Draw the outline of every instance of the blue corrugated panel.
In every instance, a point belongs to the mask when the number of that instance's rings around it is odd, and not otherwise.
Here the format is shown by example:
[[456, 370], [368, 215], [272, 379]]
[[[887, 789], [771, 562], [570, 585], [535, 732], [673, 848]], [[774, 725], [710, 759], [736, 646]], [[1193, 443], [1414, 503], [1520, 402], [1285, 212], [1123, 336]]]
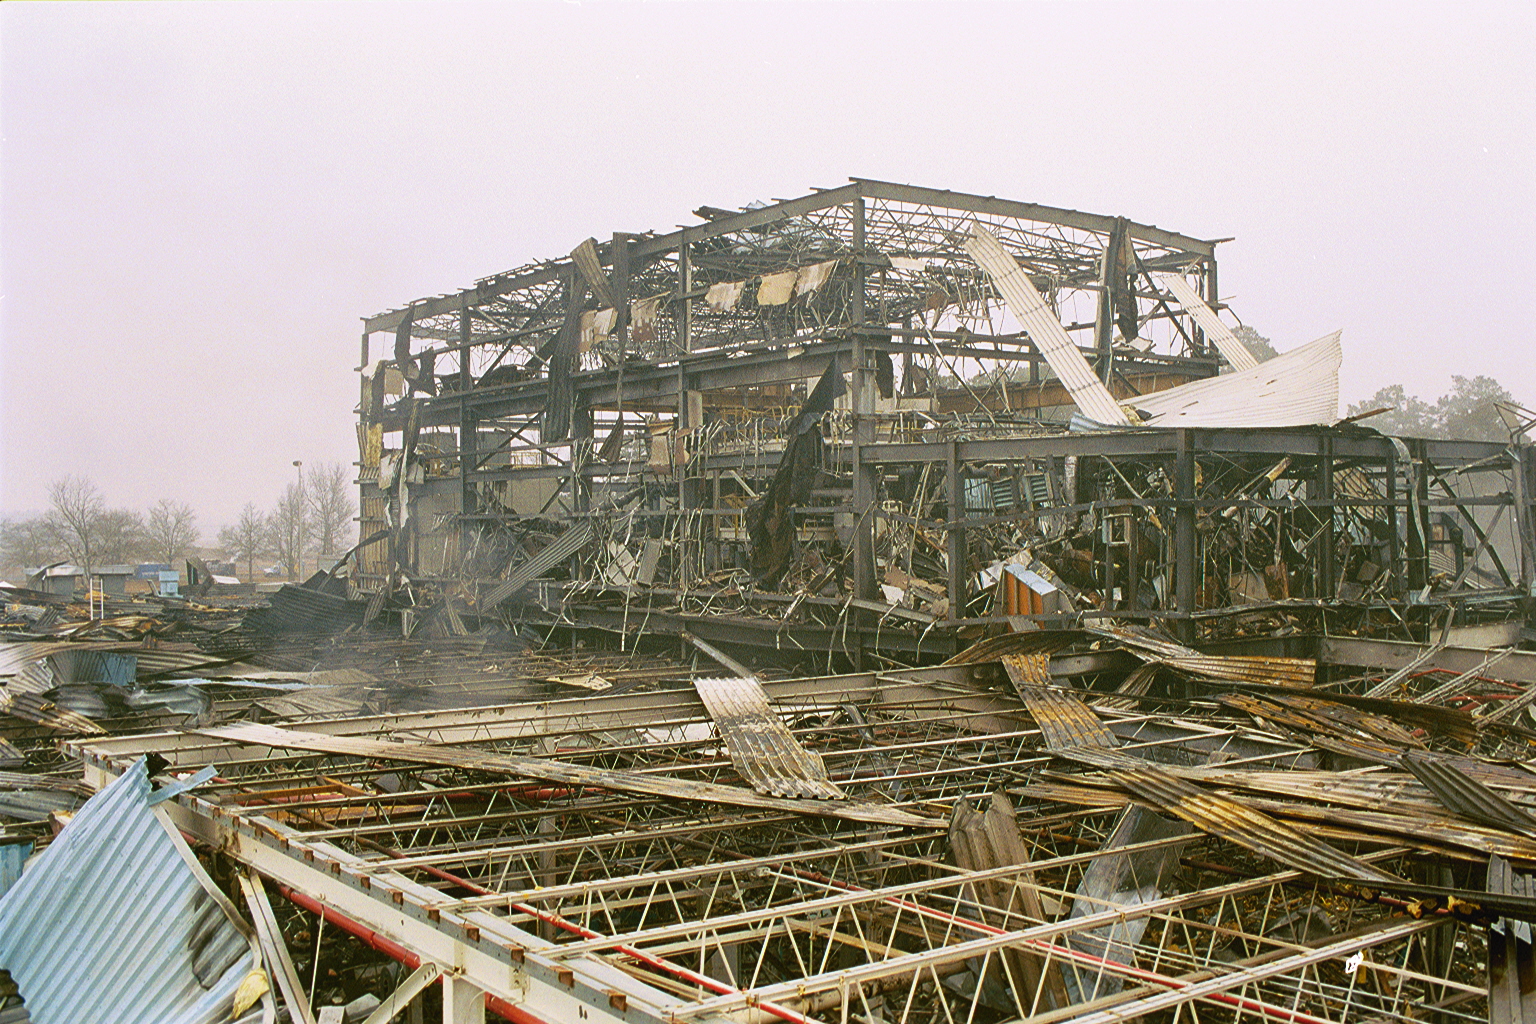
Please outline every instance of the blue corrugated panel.
[[29, 842], [0, 844], [0, 897], [10, 890], [21, 876], [23, 866], [33, 850], [33, 843]]
[[151, 786], [142, 760], [89, 801], [0, 901], [0, 962], [17, 982], [33, 1020], [45, 1024], [112, 1021], [116, 1024], [213, 1024], [230, 1020], [235, 990], [250, 971], [259, 967], [259, 954], [226, 900], [200, 868], [173, 825], [149, 804]]

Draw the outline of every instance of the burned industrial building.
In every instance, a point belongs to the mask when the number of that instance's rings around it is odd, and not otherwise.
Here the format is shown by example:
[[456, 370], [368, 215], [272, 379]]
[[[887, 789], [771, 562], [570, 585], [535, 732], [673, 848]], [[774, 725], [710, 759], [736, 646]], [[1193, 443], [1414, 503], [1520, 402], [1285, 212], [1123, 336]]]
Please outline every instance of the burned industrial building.
[[1409, 640], [1430, 629], [1513, 619], [1530, 592], [1529, 471], [1518, 445], [1396, 439], [1338, 420], [1338, 334], [1261, 364], [1218, 316], [1216, 243], [1115, 218], [861, 179], [844, 187], [738, 212], [702, 207], [707, 223], [666, 234], [587, 239], [566, 258], [522, 266], [455, 295], [420, 301], [365, 321], [360, 419], [363, 533], [385, 537], [359, 553], [357, 586], [385, 591], [406, 578], [491, 614], [513, 607], [527, 620], [580, 631], [691, 633], [714, 643], [781, 654], [797, 644], [836, 668], [943, 661], [990, 627], [1066, 625], [1095, 617], [1159, 625], [1186, 642], [1265, 630], [1281, 617], [1308, 633], [1368, 624]]
[[[1507, 442], [1393, 437], [1339, 417], [1337, 332], [1262, 361], [1219, 296], [1215, 243], [1127, 219], [858, 178], [792, 201], [697, 210], [697, 223], [670, 233], [620, 233], [364, 320], [358, 367], [360, 543], [335, 565], [258, 603], [203, 595], [107, 601], [100, 617], [46, 591], [11, 591], [18, 613], [0, 650], [3, 846], [43, 850], [0, 902], [0, 962], [34, 1020], [82, 1019], [98, 1004], [60, 984], [57, 963], [131, 933], [168, 991], [103, 958], [124, 1004], [156, 1006], [154, 1020], [337, 1020], [354, 998], [354, 1019], [478, 1020], [715, 1022], [1518, 1021], [1536, 1017], [1536, 853], [1533, 451], [1517, 422]], [[154, 892], [63, 924], [53, 912], [82, 871], [132, 884], [118, 845], [140, 835]], [[195, 903], [219, 956], [189, 956], [169, 892]], [[337, 972], [340, 942], [366, 969]]]

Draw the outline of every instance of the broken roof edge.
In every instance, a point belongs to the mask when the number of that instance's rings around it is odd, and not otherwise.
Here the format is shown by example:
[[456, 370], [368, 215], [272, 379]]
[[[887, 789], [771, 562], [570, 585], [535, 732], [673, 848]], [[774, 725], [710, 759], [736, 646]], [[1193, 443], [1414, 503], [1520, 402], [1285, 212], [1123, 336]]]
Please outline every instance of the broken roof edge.
[[1340, 330], [1279, 355], [1252, 368], [1197, 381], [1122, 402], [1151, 417], [1146, 426], [1261, 427], [1326, 426], [1338, 421], [1339, 373], [1343, 356]]
[[[779, 220], [865, 198], [940, 206], [969, 213], [1022, 218], [1098, 232], [1109, 232], [1120, 218], [990, 196], [901, 184], [874, 179], [850, 177], [847, 185], [812, 192], [800, 197], [742, 211], [663, 234], [630, 233], [638, 241], [630, 257], [642, 258], [675, 249], [680, 245], [743, 231]], [[396, 329], [407, 317], [417, 319], [447, 314], [495, 296], [554, 280], [573, 265], [568, 255], [547, 261], [536, 261], [477, 282], [475, 286], [442, 295], [420, 298], [401, 307], [362, 317], [365, 334]], [[1217, 243], [1231, 239], [1204, 240], [1126, 219], [1126, 227], [1133, 239], [1184, 250], [1199, 257], [1213, 257]], [[611, 245], [599, 247], [600, 265], [611, 263]]]

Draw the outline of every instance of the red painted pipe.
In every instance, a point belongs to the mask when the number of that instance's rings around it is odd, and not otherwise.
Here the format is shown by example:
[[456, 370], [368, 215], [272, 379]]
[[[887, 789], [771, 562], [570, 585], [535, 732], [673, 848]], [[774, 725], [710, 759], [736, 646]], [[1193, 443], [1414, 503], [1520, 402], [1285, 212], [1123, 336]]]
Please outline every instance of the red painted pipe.
[[[279, 883], [273, 882], [279, 892], [296, 905], [319, 915], [332, 924], [359, 939], [369, 946], [413, 970], [420, 966], [421, 960], [407, 948], [307, 896]], [[485, 999], [487, 1009], [514, 1024], [551, 1024], [548, 1021], [487, 992]]]
[[[695, 971], [667, 959], [650, 954], [628, 944], [616, 944], [614, 949], [661, 972], [706, 989], [718, 995], [738, 995], [740, 991], [707, 975]], [[541, 910], [529, 904], [509, 901], [509, 907], [554, 927], [586, 939], [602, 939], [606, 936], [568, 920], [555, 913]], [[494, 891], [469, 880], [431, 865], [425, 865], [421, 868], [429, 875], [484, 895], [495, 895]], [[757, 1009], [793, 1024], [809, 1024], [809, 1018], [797, 1012], [769, 1003], [760, 1003]], [[363, 840], [364, 844], [391, 856], [401, 856], [398, 852], [368, 840]]]

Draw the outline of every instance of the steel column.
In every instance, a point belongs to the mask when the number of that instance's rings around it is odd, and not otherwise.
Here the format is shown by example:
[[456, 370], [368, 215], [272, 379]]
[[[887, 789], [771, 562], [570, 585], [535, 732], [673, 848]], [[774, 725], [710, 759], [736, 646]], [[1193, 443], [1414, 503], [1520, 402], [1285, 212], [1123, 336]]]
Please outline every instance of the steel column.
[[443, 1024], [485, 1024], [485, 993], [460, 975], [444, 974], [442, 978], [442, 994]]
[[[856, 596], [865, 600], [873, 600], [876, 593], [873, 534], [878, 468], [862, 459], [863, 448], [875, 440], [875, 394], [873, 374], [869, 366], [869, 353], [862, 334], [853, 337], [853, 359], [850, 400], [853, 416], [852, 456], [853, 466], [853, 513], [855, 517], [853, 585]], [[863, 326], [866, 318], [866, 269], [863, 259], [866, 241], [865, 202], [860, 196], [851, 203], [855, 257], [855, 277], [851, 314], [855, 326]]]
[[1174, 621], [1174, 632], [1183, 643], [1191, 643], [1194, 638], [1194, 621], [1187, 617], [1195, 611], [1197, 559], [1194, 432], [1187, 428], [1177, 430], [1177, 452], [1175, 464], [1174, 575], [1175, 606], [1181, 617]]
[[952, 440], [947, 443], [946, 473], [947, 509], [946, 548], [948, 571], [949, 619], [953, 621], [964, 617], [967, 602], [967, 540], [965, 528], [961, 522], [964, 512], [957, 441]]

